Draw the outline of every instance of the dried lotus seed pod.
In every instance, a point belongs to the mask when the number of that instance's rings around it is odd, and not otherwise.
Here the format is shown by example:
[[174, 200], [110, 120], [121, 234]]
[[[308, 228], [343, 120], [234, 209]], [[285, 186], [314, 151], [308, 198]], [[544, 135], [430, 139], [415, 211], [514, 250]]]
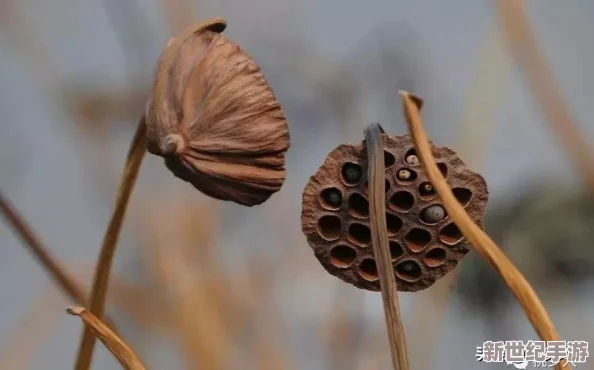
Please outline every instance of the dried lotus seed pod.
[[176, 176], [190, 183], [203, 193], [216, 199], [232, 201], [247, 206], [261, 204], [280, 189], [285, 179], [285, 154], [290, 144], [288, 126], [280, 105], [258, 66], [238, 45], [220, 34], [227, 27], [224, 20], [216, 19], [190, 27], [181, 35], [172, 39], [163, 52], [157, 66], [154, 87], [146, 109], [146, 120], [148, 152], [164, 157], [166, 165]]
[[[382, 143], [384, 148], [386, 169], [386, 217], [390, 251], [399, 290], [412, 292], [428, 288], [437, 280], [455, 268], [459, 260], [468, 253], [470, 246], [446, 212], [417, 157], [410, 136], [392, 136], [382, 134]], [[304, 190], [302, 205], [302, 229], [318, 260], [329, 273], [360, 288], [372, 291], [380, 291], [378, 274], [371, 243], [367, 181], [367, 153], [363, 143], [353, 145], [349, 144], [341, 145], [331, 152], [317, 172], [310, 179]], [[473, 220], [480, 226], [488, 198], [487, 184], [480, 175], [468, 169], [456, 153], [445, 147], [431, 145], [434, 158], [456, 197]]]

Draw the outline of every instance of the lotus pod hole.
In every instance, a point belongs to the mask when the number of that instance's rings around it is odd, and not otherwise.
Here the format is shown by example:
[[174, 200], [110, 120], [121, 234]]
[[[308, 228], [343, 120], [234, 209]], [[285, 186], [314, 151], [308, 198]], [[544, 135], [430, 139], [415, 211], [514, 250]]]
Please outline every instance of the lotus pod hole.
[[441, 229], [439, 236], [440, 240], [444, 243], [448, 245], [453, 245], [459, 243], [463, 239], [463, 235], [455, 223], [450, 223]]
[[431, 240], [432, 236], [427, 230], [419, 228], [414, 228], [408, 232], [405, 238], [406, 244], [411, 251], [416, 252], [422, 251], [429, 243]]
[[403, 256], [404, 252], [403, 248], [402, 247], [398, 242], [394, 241], [389, 241], [389, 248], [391, 257], [393, 261]]
[[434, 189], [433, 185], [429, 182], [423, 182], [419, 187], [418, 191], [421, 198], [425, 200], [429, 200], [435, 197], [436, 195], [435, 189]]
[[440, 247], [435, 247], [428, 250], [423, 259], [423, 261], [427, 266], [432, 267], [437, 267], [445, 263], [446, 259], [446, 253], [447, 253], [445, 249]]
[[335, 240], [339, 238], [341, 233], [341, 220], [337, 216], [328, 215], [321, 217], [318, 223], [319, 228], [319, 232], [322, 237], [330, 241]]
[[[455, 268], [459, 260], [468, 253], [470, 246], [456, 227], [448, 218], [442, 203], [432, 186], [415, 150], [410, 136], [394, 136], [382, 134], [385, 170], [385, 217], [389, 248], [399, 291], [413, 292], [426, 289]], [[330, 152], [316, 173], [311, 177], [304, 190], [301, 215], [302, 229], [316, 258], [327, 272], [359, 288], [371, 291], [380, 291], [376, 262], [372, 245], [370, 218], [371, 213], [366, 146], [362, 142], [354, 144], [342, 144]], [[475, 224], [482, 225], [482, 219], [488, 198], [487, 184], [480, 175], [470, 170], [452, 150], [429, 143], [440, 170], [458, 200], [465, 205], [465, 209]], [[399, 178], [398, 174], [402, 169], [408, 173], [405, 180]]]
[[472, 196], [472, 192], [468, 189], [464, 188], [455, 188], [451, 190], [458, 201], [462, 206], [466, 206], [469, 202]]
[[398, 233], [402, 227], [403, 223], [401, 219], [397, 216], [393, 214], [389, 213], [386, 213], [386, 220], [387, 230], [389, 234], [394, 235]]
[[444, 163], [438, 162], [437, 165], [438, 168], [444, 178], [446, 178], [448, 174], [448, 168], [446, 164]]
[[407, 151], [407, 152], [404, 158], [405, 165], [406, 164], [411, 166], [415, 166], [419, 165], [420, 162], [415, 150], [414, 148]]
[[407, 212], [413, 207], [415, 202], [414, 197], [411, 193], [405, 190], [403, 190], [395, 193], [391, 196], [389, 202], [389, 206], [396, 211], [403, 212]]
[[330, 256], [330, 263], [335, 266], [339, 268], [346, 268], [350, 266], [355, 260], [357, 256], [357, 252], [353, 248], [343, 245], [339, 245], [331, 249]]
[[438, 204], [434, 204], [426, 208], [421, 212], [420, 217], [421, 221], [429, 225], [436, 224], [445, 219], [446, 215], [446, 211], [442, 206]]
[[391, 153], [387, 151], [384, 151], [384, 165], [386, 169], [387, 169], [393, 165], [395, 164], [396, 160], [395, 156]]
[[413, 282], [419, 279], [422, 273], [420, 265], [416, 262], [412, 260], [407, 260], [409, 261], [404, 261], [397, 264], [396, 269], [397, 275], [401, 278]]
[[342, 194], [339, 189], [333, 187], [325, 189], [321, 192], [320, 198], [320, 202], [324, 208], [333, 210], [337, 210], [341, 207], [342, 203]]
[[374, 281], [378, 280], [378, 273], [377, 266], [375, 260], [371, 259], [365, 259], [360, 263], [359, 268], [359, 272], [362, 277], [366, 280], [370, 281]]
[[352, 215], [357, 218], [367, 218], [369, 215], [369, 204], [367, 200], [361, 195], [357, 193], [353, 193], [349, 199], [349, 210]]
[[345, 163], [342, 168], [342, 175], [344, 182], [348, 185], [356, 185], [360, 181], [362, 177], [363, 171], [360, 165], [353, 163]]
[[405, 183], [411, 183], [415, 181], [417, 177], [417, 173], [411, 169], [403, 168], [397, 171], [396, 177], [400, 182]]
[[371, 233], [370, 229], [366, 226], [362, 224], [358, 223], [354, 223], [349, 226], [348, 234], [351, 240], [355, 243], [362, 246], [367, 246], [371, 241]]

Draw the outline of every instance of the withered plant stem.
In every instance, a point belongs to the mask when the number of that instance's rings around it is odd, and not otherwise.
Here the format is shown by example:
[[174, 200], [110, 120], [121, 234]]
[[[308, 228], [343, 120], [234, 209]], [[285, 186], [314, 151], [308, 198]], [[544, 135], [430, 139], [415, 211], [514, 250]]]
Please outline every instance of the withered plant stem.
[[68, 314], [79, 316], [83, 321], [86, 327], [97, 336], [126, 370], [145, 370], [145, 368], [129, 346], [115, 333], [95, 316], [84, 308], [82, 307], [74, 307], [67, 309]]
[[[547, 341], [558, 341], [560, 337], [542, 303], [530, 285], [521, 273], [486, 233], [472, 221], [464, 209], [458, 202], [438, 168], [433, 158], [427, 136], [423, 128], [419, 110], [421, 103], [420, 98], [414, 97], [405, 92], [401, 91], [406, 119], [415, 147], [421, 162], [443, 205], [449, 215], [476, 251], [492, 265], [518, 300], [521, 306], [540, 338]], [[556, 370], [561, 370], [564, 366], [560, 363], [556, 366]], [[567, 365], [566, 370], [571, 368]]]
[[[90, 302], [90, 312], [100, 320], [104, 317], [105, 303], [111, 269], [118, 239], [129, 200], [138, 175], [141, 163], [146, 151], [145, 129], [144, 114], [140, 120], [129, 150], [123, 175], [115, 204], [115, 208], [105, 234], [100, 253], [96, 266]], [[85, 325], [75, 366], [75, 370], [88, 370], [91, 363], [96, 339], [91, 329]]]
[[564, 146], [575, 167], [579, 171], [590, 191], [594, 192], [594, 155], [588, 142], [580, 129], [579, 125], [565, 102], [558, 86], [554, 80], [535, 36], [527, 20], [525, 12], [525, 2], [517, 0], [502, 0], [494, 2], [501, 24], [501, 28], [506, 37], [508, 43], [511, 47], [512, 54], [523, 73], [536, 101], [540, 106], [553, 131]]
[[387, 230], [385, 203], [385, 169], [381, 136], [383, 130], [378, 123], [372, 123], [365, 128], [364, 132], [368, 158], [368, 174], [370, 213], [370, 224], [372, 240], [373, 252], [377, 265], [386, 323], [393, 366], [395, 370], [409, 370], [409, 363], [403, 326], [401, 321], [397, 288], [394, 270], [391, 260]]
[[[4, 216], [8, 223], [22, 240], [29, 251], [44, 269], [56, 282], [61, 290], [72, 300], [78, 304], [85, 306], [88, 305], [88, 299], [84, 293], [84, 289], [67, 272], [62, 263], [50, 253], [48, 248], [45, 247], [32, 229], [26, 222], [23, 217], [12, 204], [8, 198], [0, 191], [0, 211]], [[107, 320], [109, 326], [114, 327], [112, 320]]]

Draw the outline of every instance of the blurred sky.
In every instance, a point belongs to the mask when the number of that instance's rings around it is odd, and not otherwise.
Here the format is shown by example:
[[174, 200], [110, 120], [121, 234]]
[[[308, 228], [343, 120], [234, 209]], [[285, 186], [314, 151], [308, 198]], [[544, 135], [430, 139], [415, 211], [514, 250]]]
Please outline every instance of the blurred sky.
[[[457, 128], [469, 99], [485, 105], [480, 96], [469, 96], [471, 79], [485, 71], [475, 71], [482, 47], [495, 27], [495, 14], [490, 1], [405, 1], [385, 0], [365, 1], [209, 0], [196, 4], [196, 19], [220, 15], [230, 23], [225, 35], [241, 44], [263, 68], [284, 107], [291, 128], [292, 146], [288, 154], [288, 180], [282, 191], [259, 209], [248, 210], [225, 203], [224, 243], [229, 252], [239, 250], [244, 245], [273, 250], [294, 245], [281, 245], [282, 232], [265, 228], [267, 218], [280, 207], [285, 210], [286, 228], [300, 236], [304, 249], [308, 249], [299, 231], [300, 193], [328, 152], [341, 142], [362, 140], [362, 128], [371, 121], [380, 121], [391, 133], [404, 133], [405, 127], [401, 118], [396, 85], [377, 87], [387, 74], [403, 72], [378, 69], [371, 46], [398, 43], [397, 54], [412, 55], [412, 65], [421, 68], [421, 80], [413, 83], [425, 99], [424, 118], [431, 138], [439, 145], [456, 145]], [[100, 197], [85, 153], [91, 144], [64, 108], [63, 86], [87, 84], [124, 90], [131, 80], [152, 81], [152, 67], [170, 32], [164, 20], [162, 3], [155, 0], [137, 0], [144, 12], [122, 30], [117, 28], [102, 3], [117, 7], [117, 1], [59, 0], [44, 2], [33, 0], [3, 0], [17, 6], [37, 41], [12, 27], [10, 15], [0, 13], [0, 109], [2, 113], [0, 141], [0, 187], [24, 214], [54, 252], [73, 266], [84, 261], [90, 270], [113, 204], [116, 182]], [[494, 118], [494, 128], [485, 149], [486, 159], [477, 169], [486, 177], [493, 199], [503, 198], [534, 178], [554, 178], [566, 187], [581, 187], [552, 133], [541, 129], [545, 123], [516, 68], [506, 68], [496, 99], [502, 99]], [[530, 0], [528, 14], [558, 82], [583, 129], [594, 141], [594, 74], [590, 73], [594, 62], [594, 1], [544, 1]], [[0, 222], [0, 347], [28, 305], [49, 285], [45, 274], [23, 249], [10, 230]], [[346, 134], [339, 134], [337, 118], [327, 111], [328, 98], [319, 87], [328, 65], [352, 71], [355, 81], [358, 111]], [[78, 341], [81, 323], [63, 314], [54, 333], [56, 339], [45, 346], [36, 363], [36, 369], [59, 369], [70, 366]], [[459, 363], [440, 364], [438, 369], [480, 368], [474, 362], [474, 348], [485, 335], [478, 324], [453, 312], [446, 334], [461, 325], [468, 330], [456, 332], [456, 343], [449, 343], [448, 348], [465, 354]], [[117, 138], [100, 152], [120, 171], [134, 124], [111, 128]], [[151, 157], [144, 163], [140, 181], [183, 187], [167, 173], [159, 159]], [[298, 308], [305, 312], [322, 310], [325, 294], [306, 282], [289, 292], [312, 303]], [[101, 349], [95, 368], [116, 369], [118, 365]], [[379, 296], [361, 292], [361, 297], [370, 297], [371, 312], [380, 313]], [[119, 250], [115, 268], [125, 269], [126, 252]], [[129, 35], [127, 60], [117, 33]], [[41, 61], [38, 54], [29, 53], [40, 45], [49, 51]], [[121, 245], [133, 240], [127, 223]], [[533, 335], [524, 319], [526, 337]], [[322, 286], [335, 283], [329, 276]], [[307, 369], [324, 368], [318, 363]]]

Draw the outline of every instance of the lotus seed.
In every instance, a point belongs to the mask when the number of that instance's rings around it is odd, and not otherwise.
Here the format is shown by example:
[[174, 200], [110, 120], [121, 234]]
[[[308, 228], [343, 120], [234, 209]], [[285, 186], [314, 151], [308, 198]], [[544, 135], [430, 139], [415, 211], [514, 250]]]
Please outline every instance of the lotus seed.
[[403, 170], [399, 170], [397, 175], [400, 180], [406, 180], [410, 178], [411, 176], [411, 172], [405, 169], [401, 169]]
[[334, 188], [330, 188], [332, 189], [325, 189], [322, 195], [327, 204], [333, 207], [338, 207], [341, 205], [342, 201], [342, 196], [339, 190]]
[[419, 160], [417, 156], [415, 155], [408, 155], [405, 160], [407, 164], [412, 165], [417, 165], [419, 164]]
[[429, 183], [425, 183], [423, 186], [423, 190], [427, 192], [432, 192], [433, 190], [433, 188], [431, 184]]
[[343, 175], [346, 181], [349, 183], [353, 184], [358, 183], [362, 176], [362, 171], [360, 167], [356, 165], [352, 164], [346, 164], [343, 168]]
[[444, 219], [445, 217], [445, 211], [443, 207], [439, 205], [432, 205], [424, 210], [421, 215], [422, 222], [423, 221], [427, 223], [436, 223]]

